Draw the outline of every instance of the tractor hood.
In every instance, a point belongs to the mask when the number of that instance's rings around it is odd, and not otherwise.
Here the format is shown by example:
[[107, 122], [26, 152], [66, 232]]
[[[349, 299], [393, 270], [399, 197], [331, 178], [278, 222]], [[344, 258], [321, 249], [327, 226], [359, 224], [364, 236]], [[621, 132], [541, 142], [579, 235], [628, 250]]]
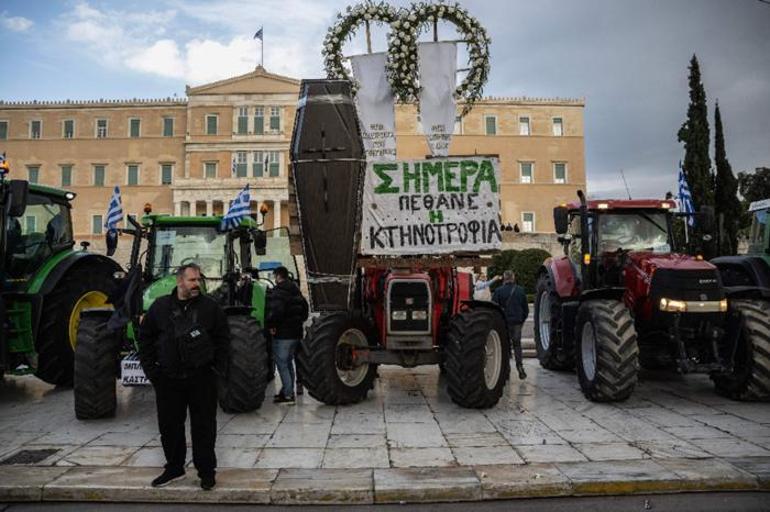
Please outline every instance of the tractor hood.
[[682, 270], [716, 270], [715, 266], [707, 261], [697, 259], [692, 256], [674, 253], [633, 252], [628, 255], [629, 261], [640, 269], [645, 274], [649, 276], [659, 269]]

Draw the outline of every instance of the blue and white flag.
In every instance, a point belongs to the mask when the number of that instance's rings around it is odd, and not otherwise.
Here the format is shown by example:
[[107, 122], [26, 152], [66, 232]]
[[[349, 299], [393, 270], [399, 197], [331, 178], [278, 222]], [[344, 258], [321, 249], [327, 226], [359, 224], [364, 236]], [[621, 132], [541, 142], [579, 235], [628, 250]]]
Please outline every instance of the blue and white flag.
[[263, 27], [261, 27], [255, 34], [253, 38], [254, 39], [264, 40], [263, 39]]
[[679, 189], [679, 193], [680, 211], [689, 214], [687, 221], [688, 225], [692, 227], [695, 224], [694, 211], [691, 194], [686, 179], [681, 161], [680, 160], [679, 167], [678, 181]]
[[242, 219], [249, 217], [250, 213], [250, 198], [249, 185], [247, 184], [239, 193], [222, 220], [220, 227], [220, 231], [225, 231], [237, 228], [240, 224]]
[[114, 189], [112, 197], [109, 203], [104, 227], [109, 231], [117, 232], [119, 225], [123, 220], [123, 214], [121, 198], [119, 186], [116, 185]]

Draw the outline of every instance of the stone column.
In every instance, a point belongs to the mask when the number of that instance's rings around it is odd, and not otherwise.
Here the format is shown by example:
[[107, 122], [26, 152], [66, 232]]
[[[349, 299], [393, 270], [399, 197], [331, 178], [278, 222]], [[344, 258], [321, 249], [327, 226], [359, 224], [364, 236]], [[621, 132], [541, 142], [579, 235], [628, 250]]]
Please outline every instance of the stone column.
[[176, 216], [180, 216], [181, 214], [181, 201], [177, 201], [175, 202], [174, 203], [174, 215]]

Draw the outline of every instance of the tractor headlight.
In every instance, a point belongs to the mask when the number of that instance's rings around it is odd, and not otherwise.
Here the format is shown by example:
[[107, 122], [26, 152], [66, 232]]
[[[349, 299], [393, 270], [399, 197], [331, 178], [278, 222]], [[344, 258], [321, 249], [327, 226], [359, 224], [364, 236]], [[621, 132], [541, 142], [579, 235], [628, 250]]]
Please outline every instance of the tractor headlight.
[[672, 312], [687, 312], [687, 302], [678, 300], [663, 298], [661, 298], [659, 306], [661, 311]]
[[416, 311], [412, 311], [411, 315], [413, 320], [420, 320], [422, 321], [427, 320], [427, 311], [423, 310], [414, 310]]
[[722, 299], [719, 306], [720, 312], [727, 312], [728, 310], [728, 300], [726, 299]]
[[403, 321], [407, 319], [407, 311], [399, 310], [395, 311], [391, 311], [391, 316], [392, 320]]

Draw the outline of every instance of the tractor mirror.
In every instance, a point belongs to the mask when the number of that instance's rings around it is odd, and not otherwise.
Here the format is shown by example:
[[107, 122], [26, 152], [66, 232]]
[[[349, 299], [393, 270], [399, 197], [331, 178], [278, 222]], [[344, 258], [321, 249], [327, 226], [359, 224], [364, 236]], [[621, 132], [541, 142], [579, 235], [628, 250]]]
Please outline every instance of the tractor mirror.
[[554, 207], [554, 222], [555, 230], [557, 234], [562, 235], [567, 233], [569, 224], [568, 217], [568, 209], [562, 206]]
[[258, 255], [266, 255], [267, 238], [266, 233], [262, 230], [256, 230], [253, 235], [254, 237], [254, 243], [255, 253]]
[[107, 231], [105, 238], [107, 252], [107, 256], [113, 256], [118, 246], [118, 232], [112, 229]]
[[28, 194], [28, 182], [21, 180], [10, 180], [9, 185], [10, 203], [8, 213], [10, 217], [21, 217], [26, 209]]

